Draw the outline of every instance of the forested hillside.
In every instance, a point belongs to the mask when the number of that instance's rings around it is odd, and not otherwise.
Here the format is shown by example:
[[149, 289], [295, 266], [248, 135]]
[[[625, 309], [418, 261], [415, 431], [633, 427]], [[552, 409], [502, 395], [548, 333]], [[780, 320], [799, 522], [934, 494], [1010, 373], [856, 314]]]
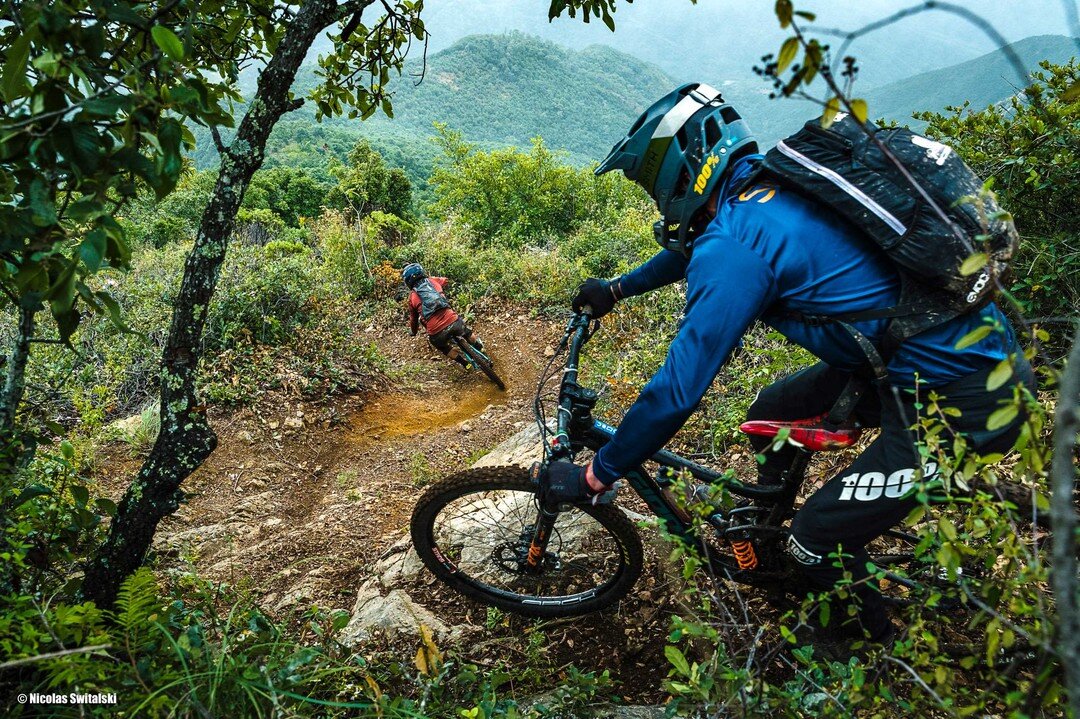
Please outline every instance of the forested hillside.
[[[749, 68], [759, 62], [764, 48], [779, 44], [785, 33], [769, 21], [774, 12], [772, 2], [727, 3], [701, 2], [688, 7], [684, 0], [651, 0], [617, 7], [618, 32], [612, 33], [598, 20], [586, 25], [564, 16], [548, 22], [546, 4], [507, 0], [444, 0], [425, 9], [432, 53], [440, 51], [477, 32], [500, 33], [516, 31], [529, 33], [574, 49], [601, 43], [656, 65], [680, 82], [705, 79], [750, 79]], [[996, 44], [963, 17], [941, 11], [915, 14], [878, 32], [888, 34], [888, 42], [880, 42], [882, 35], [871, 33], [850, 48], [863, 62], [862, 87], [873, 88], [916, 74], [969, 60], [991, 51]], [[1036, 35], [1061, 32], [1067, 23], [1063, 4], [1055, 0], [1014, 0], [981, 4], [979, 11], [1010, 42]], [[867, 0], [857, 3], [824, 3], [813, 9], [821, 26], [853, 28], [882, 19], [899, 8], [894, 0]], [[324, 53], [328, 41], [316, 45]]]
[[[417, 58], [405, 64], [400, 82], [394, 85], [394, 119], [378, 115], [365, 122], [336, 118], [317, 125], [311, 121], [312, 108], [304, 108], [277, 127], [270, 140], [268, 163], [303, 167], [319, 172], [331, 157], [342, 158], [358, 137], [365, 137], [393, 164], [406, 168], [414, 181], [424, 185], [437, 151], [430, 139], [435, 135], [434, 122], [447, 123], [481, 147], [528, 146], [533, 137], [542, 137], [550, 148], [567, 151], [572, 162], [586, 164], [602, 156], [648, 103], [671, 86], [673, 81], [655, 66], [607, 47], [596, 46], [577, 51], [528, 35], [514, 33], [502, 35], [473, 35], [425, 59]], [[198, 168], [216, 165], [216, 154], [208, 134], [200, 132], [195, 158]], [[309, 89], [316, 81], [314, 66], [305, 66], [297, 79], [299, 89]]]
[[[518, 33], [470, 36], [427, 58], [408, 61], [394, 90], [394, 119], [379, 114], [365, 122], [335, 117], [316, 124], [312, 119], [313, 108], [304, 108], [279, 123], [269, 141], [267, 165], [303, 168], [324, 180], [331, 159], [342, 160], [358, 138], [365, 137], [392, 165], [404, 168], [423, 198], [430, 199], [426, 181], [438, 152], [433, 142], [436, 122], [446, 123], [482, 148], [527, 147], [533, 137], [542, 137], [549, 148], [566, 151], [568, 161], [583, 165], [599, 160], [649, 101], [676, 82], [655, 65], [599, 44], [575, 52], [557, 43]], [[911, 117], [915, 111], [936, 110], [967, 101], [977, 108], [1005, 100], [1016, 91], [1017, 75], [1000, 49], [967, 62], [907, 78], [866, 93], [872, 115], [919, 126]], [[770, 99], [768, 87], [758, 78], [701, 77], [715, 84], [741, 111], [766, 148], [798, 127], [817, 111], [812, 104], [796, 99]], [[1011, 46], [1029, 72], [1040, 60], [1065, 61], [1076, 53], [1076, 43], [1063, 35], [1030, 37]], [[216, 166], [217, 154], [208, 132], [195, 128], [197, 143], [193, 158], [200, 169]], [[297, 80], [299, 88], [310, 88], [316, 80], [314, 66], [303, 67]]]

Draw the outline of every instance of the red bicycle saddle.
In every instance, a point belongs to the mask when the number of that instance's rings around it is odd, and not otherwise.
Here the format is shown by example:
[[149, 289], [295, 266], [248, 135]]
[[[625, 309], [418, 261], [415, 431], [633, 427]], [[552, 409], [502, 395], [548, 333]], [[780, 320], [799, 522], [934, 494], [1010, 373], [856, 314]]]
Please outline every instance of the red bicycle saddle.
[[823, 424], [827, 415], [823, 414], [812, 418], [792, 421], [779, 421], [765, 420], [749, 421], [740, 425], [740, 430], [746, 434], [767, 437], [776, 437], [782, 429], [790, 429], [789, 438], [811, 451], [818, 452], [840, 450], [854, 445], [861, 435], [861, 429], [854, 427], [842, 427], [835, 429], [826, 429]]

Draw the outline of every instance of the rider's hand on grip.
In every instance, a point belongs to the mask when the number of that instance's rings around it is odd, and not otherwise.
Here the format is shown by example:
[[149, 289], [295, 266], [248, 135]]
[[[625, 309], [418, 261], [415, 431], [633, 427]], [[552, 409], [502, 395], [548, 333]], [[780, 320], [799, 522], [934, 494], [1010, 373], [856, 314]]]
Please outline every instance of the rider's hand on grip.
[[618, 489], [618, 484], [612, 485], [610, 489], [601, 493], [594, 492], [589, 485], [586, 476], [586, 468], [570, 462], [556, 460], [545, 465], [538, 463], [534, 464], [531, 473], [534, 478], [539, 481], [541, 499], [545, 504], [552, 505], [567, 503], [580, 503], [587, 502], [593, 504], [611, 503]]
[[578, 287], [577, 292], [571, 302], [573, 309], [578, 312], [587, 312], [594, 319], [598, 319], [609, 313], [621, 296], [619, 289], [618, 280], [612, 281], [594, 278], [589, 278]]

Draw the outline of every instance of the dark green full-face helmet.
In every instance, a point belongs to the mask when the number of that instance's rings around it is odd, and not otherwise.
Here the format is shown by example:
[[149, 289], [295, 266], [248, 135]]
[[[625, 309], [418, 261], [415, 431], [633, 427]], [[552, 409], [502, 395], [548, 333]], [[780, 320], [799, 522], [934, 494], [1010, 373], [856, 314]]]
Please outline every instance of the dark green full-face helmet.
[[599, 175], [617, 169], [623, 171], [627, 178], [641, 185], [656, 202], [662, 218], [656, 225], [656, 239], [662, 247], [690, 254], [694, 238], [707, 223], [701, 212], [727, 169], [738, 157], [757, 152], [757, 144], [747, 125], [716, 89], [702, 83], [690, 83], [681, 86], [656, 102], [639, 117], [625, 137], [617, 143], [595, 172]]

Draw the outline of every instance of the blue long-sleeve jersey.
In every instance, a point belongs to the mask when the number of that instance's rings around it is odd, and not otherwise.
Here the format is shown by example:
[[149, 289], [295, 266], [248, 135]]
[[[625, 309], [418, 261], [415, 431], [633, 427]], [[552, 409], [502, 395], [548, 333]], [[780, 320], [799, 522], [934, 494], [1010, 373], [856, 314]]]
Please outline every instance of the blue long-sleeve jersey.
[[[761, 156], [751, 156], [734, 165], [720, 190], [717, 216], [696, 240], [691, 258], [665, 250], [621, 279], [624, 296], [633, 296], [685, 279], [688, 287], [685, 315], [665, 361], [626, 414], [612, 441], [597, 453], [592, 467], [598, 479], [609, 484], [661, 449], [688, 419], [749, 326], [759, 318], [833, 367], [854, 370], [865, 363], [866, 357], [845, 329], [837, 325], [812, 326], [786, 316], [793, 310], [811, 314], [836, 315], [894, 306], [899, 298], [900, 278], [883, 253], [832, 210], [786, 189], [764, 185], [750, 187], [740, 194], [732, 192]], [[946, 384], [1003, 359], [1014, 349], [1015, 338], [1000, 310], [992, 303], [980, 312], [958, 318], [906, 340], [888, 363], [889, 379], [895, 385], [913, 387], [916, 378], [930, 387]], [[954, 349], [957, 341], [987, 320], [1002, 328], [963, 350]], [[882, 338], [888, 320], [856, 322], [854, 326], [874, 342]]]

